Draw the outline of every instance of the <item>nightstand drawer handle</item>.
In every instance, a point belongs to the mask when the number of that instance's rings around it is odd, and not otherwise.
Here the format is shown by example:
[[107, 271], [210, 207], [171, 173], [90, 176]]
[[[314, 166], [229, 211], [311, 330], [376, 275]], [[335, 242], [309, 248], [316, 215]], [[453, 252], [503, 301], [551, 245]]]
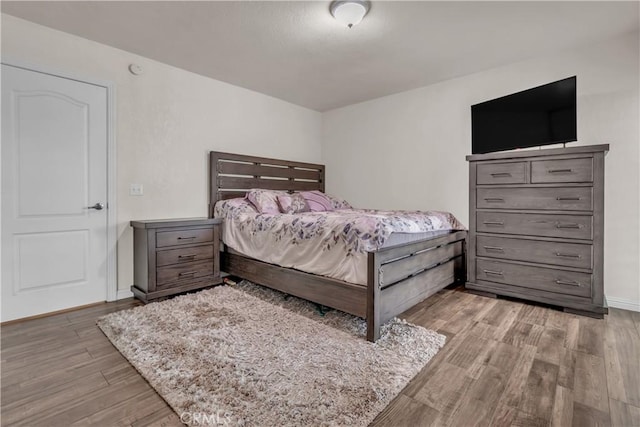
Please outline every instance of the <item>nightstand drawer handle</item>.
[[194, 239], [197, 237], [195, 236], [192, 236], [188, 237], [179, 237], [176, 239], [181, 240], [189, 240]]
[[495, 251], [504, 252], [504, 249], [502, 247], [490, 246], [483, 246], [484, 248], [485, 249], [489, 251]]
[[501, 271], [483, 270], [485, 274], [496, 275], [502, 276], [503, 274], [503, 272]]
[[577, 254], [568, 254], [557, 252], [554, 254], [558, 257], [573, 258], [581, 259], [581, 255]]
[[548, 173], [571, 173], [573, 172], [572, 169], [552, 169], [548, 170]]
[[504, 222], [502, 221], [484, 221], [483, 224], [488, 225], [498, 225], [503, 226], [504, 224]]
[[581, 287], [584, 286], [580, 283], [576, 281], [575, 281], [556, 280], [555, 279], [556, 284], [562, 285], [566, 285], [573, 286]]
[[556, 224], [556, 228], [561, 229], [579, 229], [583, 227], [579, 224], [575, 223], [568, 223], [564, 224], [560, 223], [558, 224]]
[[179, 255], [178, 258], [181, 259], [192, 259], [196, 257], [198, 255], [196, 254], [193, 254], [189, 255]]
[[491, 197], [489, 198], [484, 198], [485, 201], [490, 202], [504, 202], [504, 198]]
[[491, 176], [494, 177], [510, 177], [512, 176], [511, 173], [505, 172], [502, 172], [498, 173], [491, 173]]
[[179, 273], [179, 277], [190, 275], [193, 275], [199, 272], [197, 271], [189, 271], [187, 272], [183, 272]]
[[579, 197], [557, 197], [556, 200], [559, 201], [579, 201], [582, 199]]

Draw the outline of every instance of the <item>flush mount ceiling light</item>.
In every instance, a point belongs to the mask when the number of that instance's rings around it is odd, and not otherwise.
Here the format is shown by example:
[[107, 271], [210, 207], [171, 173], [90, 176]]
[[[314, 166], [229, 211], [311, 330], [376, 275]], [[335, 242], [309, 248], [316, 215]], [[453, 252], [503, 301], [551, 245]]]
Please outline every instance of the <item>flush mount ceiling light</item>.
[[359, 24], [370, 9], [370, 1], [352, 0], [339, 0], [331, 2], [330, 11], [336, 20], [347, 27], [351, 28], [355, 25]]

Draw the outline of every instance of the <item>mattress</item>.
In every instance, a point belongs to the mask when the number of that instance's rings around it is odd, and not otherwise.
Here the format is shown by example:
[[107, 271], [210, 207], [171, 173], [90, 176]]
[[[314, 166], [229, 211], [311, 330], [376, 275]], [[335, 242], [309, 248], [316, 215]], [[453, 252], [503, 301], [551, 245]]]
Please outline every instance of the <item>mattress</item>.
[[326, 212], [312, 212], [270, 215], [258, 213], [246, 199], [231, 199], [215, 203], [214, 217], [225, 219], [222, 226], [222, 240], [224, 244], [238, 253], [264, 262], [366, 286], [367, 278], [367, 252], [432, 237], [438, 232], [445, 233], [451, 230], [464, 230], [465, 228], [451, 213], [438, 211], [388, 211], [357, 209], [345, 209]]

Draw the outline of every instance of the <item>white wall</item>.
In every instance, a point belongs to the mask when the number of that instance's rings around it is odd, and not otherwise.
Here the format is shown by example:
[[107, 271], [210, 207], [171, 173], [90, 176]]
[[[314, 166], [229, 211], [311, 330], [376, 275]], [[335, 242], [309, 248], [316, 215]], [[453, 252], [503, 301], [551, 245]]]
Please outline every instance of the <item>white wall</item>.
[[[127, 290], [133, 282], [132, 232], [128, 224], [131, 219], [144, 219], [207, 216], [208, 194], [208, 151], [217, 150], [313, 162], [320, 162], [322, 114], [261, 94], [234, 86], [78, 37], [2, 14], [2, 56], [90, 78], [111, 81], [116, 85], [117, 146], [118, 288]], [[130, 182], [144, 185], [144, 196], [128, 196]], [[134, 61], [146, 70], [143, 76], [134, 76], [126, 69]]]
[[468, 167], [464, 157], [471, 152], [470, 105], [577, 74], [578, 94], [578, 145], [609, 143], [611, 147], [606, 163], [605, 292], [611, 304], [640, 310], [640, 250], [639, 170], [640, 162], [639, 100], [639, 53], [638, 32], [626, 36], [549, 57], [525, 61], [327, 112], [323, 116], [323, 159], [327, 167], [327, 191], [341, 196], [360, 207], [422, 209], [439, 209], [451, 211], [464, 223], [468, 224]]
[[[628, 301], [640, 307], [639, 263], [640, 210], [638, 102], [638, 33], [551, 57], [522, 62], [321, 114], [255, 92], [253, 92], [3, 14], [2, 19], [2, 56], [97, 79], [112, 81], [117, 87], [118, 285], [123, 291], [132, 284], [132, 234], [127, 222], [135, 219], [207, 216], [207, 151], [219, 150], [315, 162], [322, 160], [327, 164], [328, 190], [364, 207], [449, 210], [468, 224], [467, 165], [464, 158], [470, 151], [469, 105], [575, 74], [578, 78], [578, 134], [581, 144], [612, 144], [606, 163], [606, 247], [605, 274], [606, 294], [610, 300]], [[143, 183], [145, 192], [143, 197], [128, 196], [129, 183]], [[136, 77], [126, 70], [132, 61], [143, 66], [146, 74]]]

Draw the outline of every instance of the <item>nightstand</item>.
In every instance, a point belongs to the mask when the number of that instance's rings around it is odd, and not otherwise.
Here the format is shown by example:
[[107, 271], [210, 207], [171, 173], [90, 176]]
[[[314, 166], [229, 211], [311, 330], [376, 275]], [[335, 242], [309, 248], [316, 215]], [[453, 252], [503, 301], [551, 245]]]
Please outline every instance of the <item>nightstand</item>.
[[131, 289], [135, 297], [146, 303], [153, 300], [222, 283], [219, 264], [219, 244], [221, 219], [195, 218], [191, 219], [179, 219], [131, 221], [130, 225], [134, 228], [134, 284]]

